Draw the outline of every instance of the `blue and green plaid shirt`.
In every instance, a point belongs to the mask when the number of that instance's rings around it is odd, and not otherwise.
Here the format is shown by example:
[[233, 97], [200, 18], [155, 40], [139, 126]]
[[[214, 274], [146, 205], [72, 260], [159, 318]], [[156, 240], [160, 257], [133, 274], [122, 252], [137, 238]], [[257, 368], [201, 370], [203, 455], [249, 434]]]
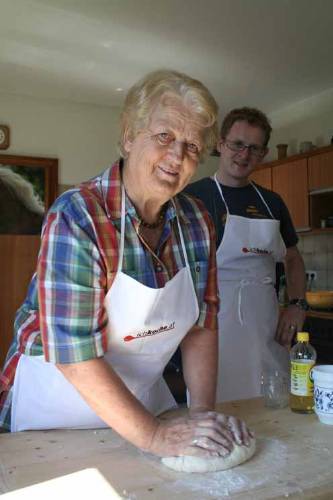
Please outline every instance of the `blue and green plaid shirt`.
[[[104, 299], [116, 275], [118, 262], [118, 246], [120, 237], [121, 193], [120, 163], [116, 162], [101, 175], [60, 196], [49, 211], [43, 227], [41, 245], [36, 272], [31, 281], [26, 299], [16, 314], [14, 329], [14, 339], [7, 356], [3, 372], [0, 377], [0, 426], [10, 429], [10, 412], [13, 380], [20, 355], [44, 355], [46, 360], [55, 363], [73, 363], [100, 357], [108, 350], [107, 325], [108, 319], [104, 304]], [[197, 325], [213, 330], [217, 328], [218, 297], [216, 275], [215, 246], [215, 234], [210, 218], [200, 202], [183, 193], [175, 196], [175, 204], [182, 229], [200, 312]], [[139, 220], [134, 206], [126, 196], [125, 240], [123, 272], [149, 287], [163, 287], [185, 264], [179, 237], [175, 207], [170, 203], [166, 213], [164, 229], [158, 247], [153, 253], [142, 244], [138, 236]]]

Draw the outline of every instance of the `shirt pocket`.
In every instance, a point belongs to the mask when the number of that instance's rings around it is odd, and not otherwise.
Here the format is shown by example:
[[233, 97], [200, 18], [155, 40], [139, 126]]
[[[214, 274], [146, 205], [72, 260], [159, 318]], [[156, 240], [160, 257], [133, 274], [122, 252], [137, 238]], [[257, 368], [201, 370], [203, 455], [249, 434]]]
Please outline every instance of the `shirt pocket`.
[[201, 306], [202, 301], [203, 303], [204, 295], [206, 290], [208, 274], [208, 261], [198, 260], [199, 261], [190, 262], [189, 264], [195, 290], [199, 304], [199, 309]]

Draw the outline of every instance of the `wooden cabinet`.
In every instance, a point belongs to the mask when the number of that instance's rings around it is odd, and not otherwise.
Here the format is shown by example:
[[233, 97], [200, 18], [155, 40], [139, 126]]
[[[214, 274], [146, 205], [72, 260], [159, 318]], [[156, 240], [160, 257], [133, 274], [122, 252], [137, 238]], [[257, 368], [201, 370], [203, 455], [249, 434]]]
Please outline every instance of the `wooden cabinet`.
[[2, 365], [13, 337], [13, 324], [16, 311], [23, 301], [26, 295], [29, 282], [35, 270], [40, 242], [40, 235], [0, 235], [0, 288], [1, 292], [0, 307], [0, 367]]
[[307, 231], [312, 228], [318, 230], [321, 226], [321, 220], [333, 214], [333, 146], [326, 146], [303, 154], [299, 154], [275, 161], [260, 165], [249, 178], [260, 185], [276, 192], [282, 197], [290, 212], [294, 225], [298, 231]]
[[261, 186], [267, 189], [272, 190], [272, 168], [270, 167], [266, 167], [262, 168], [257, 169], [251, 174], [250, 179]]
[[315, 190], [331, 188], [333, 189], [333, 149], [332, 151], [322, 152], [313, 156], [309, 157], [308, 162], [309, 189], [310, 191]]
[[286, 163], [275, 166], [272, 170], [272, 189], [282, 197], [290, 212], [294, 224], [297, 230], [305, 230], [310, 228], [309, 213], [308, 181], [307, 170], [307, 158], [303, 158], [298, 160], [290, 161]]

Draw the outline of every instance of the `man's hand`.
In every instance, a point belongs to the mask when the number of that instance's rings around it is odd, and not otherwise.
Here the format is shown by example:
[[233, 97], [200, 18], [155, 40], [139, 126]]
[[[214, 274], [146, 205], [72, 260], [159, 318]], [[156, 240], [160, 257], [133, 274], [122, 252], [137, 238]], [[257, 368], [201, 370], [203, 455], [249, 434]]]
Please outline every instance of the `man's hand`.
[[275, 338], [277, 342], [286, 347], [290, 348], [293, 338], [299, 330], [301, 331], [305, 320], [306, 314], [302, 309], [295, 305], [291, 305], [284, 309], [280, 314], [277, 330]]

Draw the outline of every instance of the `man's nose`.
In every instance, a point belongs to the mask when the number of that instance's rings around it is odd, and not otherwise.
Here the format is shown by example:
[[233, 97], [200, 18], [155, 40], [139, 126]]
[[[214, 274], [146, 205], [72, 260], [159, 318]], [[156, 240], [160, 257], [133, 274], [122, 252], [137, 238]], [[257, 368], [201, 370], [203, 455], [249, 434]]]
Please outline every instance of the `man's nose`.
[[251, 156], [251, 152], [250, 147], [246, 146], [245, 146], [243, 150], [239, 152], [238, 151], [238, 156], [240, 156], [242, 158], [247, 159]]

